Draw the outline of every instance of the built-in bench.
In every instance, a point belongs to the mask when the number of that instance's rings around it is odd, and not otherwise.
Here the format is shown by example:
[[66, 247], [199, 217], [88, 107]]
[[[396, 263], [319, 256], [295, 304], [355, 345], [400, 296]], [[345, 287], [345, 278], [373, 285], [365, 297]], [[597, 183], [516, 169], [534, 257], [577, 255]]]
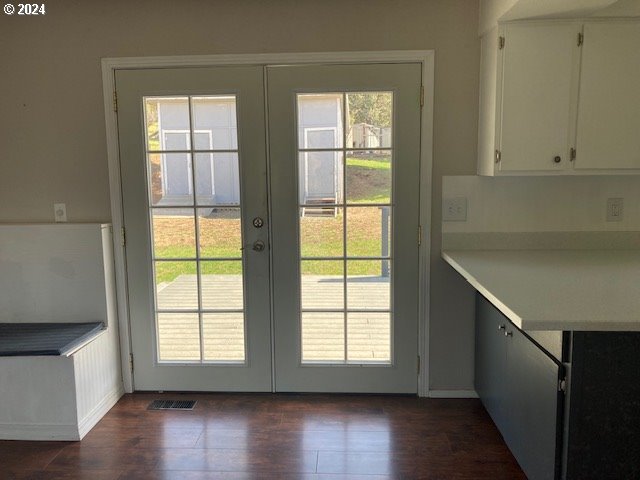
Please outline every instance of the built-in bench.
[[116, 311], [111, 226], [104, 224], [58, 224], [54, 225], [0, 225], [0, 389], [0, 439], [29, 440], [80, 440], [118, 400], [123, 393]]

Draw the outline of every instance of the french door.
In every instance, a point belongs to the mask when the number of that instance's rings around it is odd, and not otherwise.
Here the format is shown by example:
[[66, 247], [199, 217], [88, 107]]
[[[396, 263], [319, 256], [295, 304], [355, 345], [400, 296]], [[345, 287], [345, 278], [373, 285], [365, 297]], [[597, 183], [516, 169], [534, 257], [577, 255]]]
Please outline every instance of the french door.
[[365, 64], [361, 65], [257, 66], [125, 70], [117, 71], [118, 117], [135, 389], [139, 390], [417, 392], [418, 270], [418, 225], [421, 69], [419, 64]]

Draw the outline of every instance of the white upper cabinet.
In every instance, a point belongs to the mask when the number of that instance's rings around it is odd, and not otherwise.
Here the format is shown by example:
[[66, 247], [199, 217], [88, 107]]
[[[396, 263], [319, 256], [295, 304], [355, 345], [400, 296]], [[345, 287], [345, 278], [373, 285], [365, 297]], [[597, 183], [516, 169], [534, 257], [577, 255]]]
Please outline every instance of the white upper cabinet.
[[502, 85], [498, 118], [499, 125], [497, 142], [500, 155], [500, 160], [497, 166], [503, 172], [551, 170], [563, 170], [569, 165], [570, 135], [570, 122], [575, 86], [578, 47], [577, 40], [579, 24], [556, 24], [546, 25], [506, 25], [503, 32], [504, 46], [501, 51]]
[[640, 173], [640, 22], [602, 21], [586, 22], [571, 20], [567, 21], [541, 21], [504, 24], [483, 37], [481, 45], [481, 66], [478, 174], [483, 175], [538, 175], [602, 173]]
[[640, 22], [595, 23], [585, 23], [577, 127], [577, 154], [575, 164], [575, 169], [640, 169]]

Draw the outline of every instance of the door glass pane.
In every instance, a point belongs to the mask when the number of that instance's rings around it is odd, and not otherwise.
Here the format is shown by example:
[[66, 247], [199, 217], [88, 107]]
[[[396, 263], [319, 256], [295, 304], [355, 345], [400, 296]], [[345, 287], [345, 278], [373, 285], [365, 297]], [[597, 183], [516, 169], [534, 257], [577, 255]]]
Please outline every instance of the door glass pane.
[[223, 153], [196, 153], [194, 156], [196, 189], [197, 201], [199, 205], [240, 205], [240, 183], [238, 157], [238, 153], [230, 152]]
[[[391, 362], [391, 334], [392, 158], [393, 92], [329, 92], [297, 95], [299, 221], [301, 302], [302, 362], [341, 363]], [[352, 318], [346, 337], [344, 323], [347, 318]]]
[[343, 93], [314, 93], [312, 94], [297, 94], [298, 127], [299, 149], [328, 149], [343, 148]]
[[148, 154], [148, 178], [150, 203], [154, 206], [189, 206], [193, 205], [192, 171], [191, 154], [187, 153], [156, 153], [152, 154]]
[[347, 255], [350, 257], [389, 257], [391, 250], [391, 209], [388, 205], [379, 207], [349, 207], [346, 209], [347, 215], [346, 226], [347, 224]]
[[344, 255], [343, 244], [343, 208], [333, 208], [328, 212], [313, 208], [303, 208], [300, 209], [300, 230], [301, 254], [303, 258], [312, 257], [336, 257], [340, 258]]
[[351, 148], [367, 150], [381, 148], [392, 148], [393, 92], [353, 92], [346, 94], [347, 102], [347, 147]]
[[301, 317], [302, 343], [302, 360], [305, 362], [344, 362], [345, 356], [344, 313], [326, 312], [303, 312]]
[[188, 208], [155, 208], [151, 210], [153, 234], [153, 250], [155, 258], [195, 259], [196, 255], [195, 246], [195, 225], [193, 215], [193, 210]]
[[236, 107], [236, 97], [231, 95], [228, 96], [221, 95], [217, 96], [212, 96], [192, 97], [193, 127], [195, 131], [195, 138], [196, 150], [237, 150], [237, 130]]
[[244, 321], [244, 315], [241, 313], [203, 313], [204, 361], [245, 361]]
[[196, 261], [155, 261], [155, 268], [156, 301], [158, 310], [193, 310], [198, 308], [198, 295]]
[[157, 313], [158, 333], [158, 348], [160, 361], [200, 361], [200, 345], [199, 318], [197, 313]]
[[243, 286], [242, 265], [242, 261], [201, 261], [200, 266], [202, 298], [202, 307], [205, 309], [226, 310], [230, 309], [242, 311], [244, 306], [243, 293]]
[[390, 151], [349, 151], [347, 155], [346, 168], [346, 190], [348, 203], [389, 204], [391, 200], [392, 165]]
[[242, 241], [241, 228], [240, 208], [227, 208], [199, 208], [198, 211], [200, 258], [241, 258], [242, 251], [241, 250]]
[[160, 151], [187, 150], [189, 143], [189, 110], [188, 97], [145, 97], [145, 104], [146, 136], [148, 151]]
[[191, 97], [145, 97], [145, 106], [149, 209], [153, 241], [155, 304], [158, 339], [158, 356], [161, 361], [228, 362], [245, 362], [244, 300], [243, 285], [241, 215], [237, 138], [236, 95], [216, 95]]
[[323, 151], [321, 152], [303, 152], [299, 154], [299, 196], [300, 204], [307, 205], [311, 212], [319, 214], [335, 215], [335, 207], [331, 206], [342, 202], [343, 194], [343, 151]]
[[369, 312], [363, 313], [357, 312], [351, 312], [347, 314], [347, 331], [348, 359], [354, 361], [379, 362], [389, 362], [391, 359], [390, 347], [391, 343], [391, 322], [389, 313]]
[[378, 310], [390, 310], [390, 289], [391, 269], [389, 260], [377, 260], [355, 261], [349, 260], [347, 263], [347, 305], [348, 309], [367, 310], [371, 309]]
[[302, 277], [301, 284], [301, 304], [303, 309], [338, 309], [342, 310], [344, 307], [344, 264], [342, 260], [338, 261], [314, 260], [316, 261], [301, 261], [301, 268]]

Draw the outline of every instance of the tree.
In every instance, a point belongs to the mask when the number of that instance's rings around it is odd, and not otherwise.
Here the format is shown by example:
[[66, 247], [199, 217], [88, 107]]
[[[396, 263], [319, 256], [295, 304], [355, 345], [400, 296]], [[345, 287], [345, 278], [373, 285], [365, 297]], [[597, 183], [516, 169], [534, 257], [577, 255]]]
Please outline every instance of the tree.
[[349, 93], [347, 97], [349, 117], [351, 124], [361, 123], [365, 123], [381, 127], [390, 127], [392, 114], [392, 93], [388, 92], [368, 92], [364, 93]]

